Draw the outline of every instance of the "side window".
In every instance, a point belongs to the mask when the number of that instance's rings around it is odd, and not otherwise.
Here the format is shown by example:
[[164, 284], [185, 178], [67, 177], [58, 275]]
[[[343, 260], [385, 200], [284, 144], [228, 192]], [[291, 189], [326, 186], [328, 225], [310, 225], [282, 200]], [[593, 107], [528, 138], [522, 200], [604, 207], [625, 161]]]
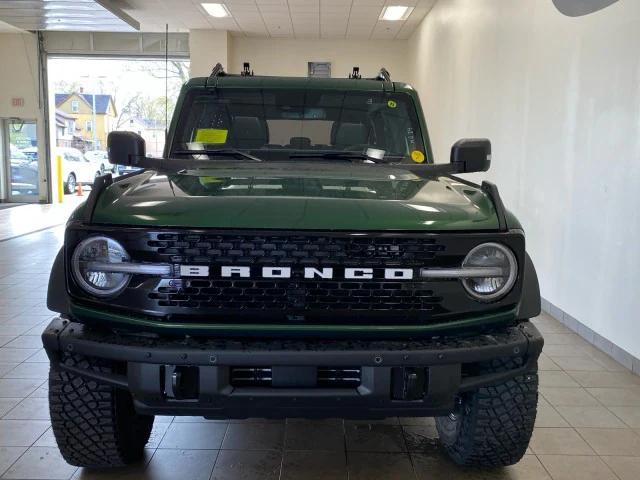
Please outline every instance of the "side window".
[[72, 100], [71, 103], [71, 109], [72, 113], [78, 113], [79, 109], [79, 104], [78, 100]]

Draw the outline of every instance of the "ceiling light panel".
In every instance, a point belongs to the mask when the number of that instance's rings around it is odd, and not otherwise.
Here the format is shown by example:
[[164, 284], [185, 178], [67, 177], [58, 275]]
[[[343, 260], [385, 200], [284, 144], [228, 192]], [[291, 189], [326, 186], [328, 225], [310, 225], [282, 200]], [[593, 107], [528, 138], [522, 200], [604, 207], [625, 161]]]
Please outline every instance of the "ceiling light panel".
[[211, 16], [215, 18], [225, 18], [231, 16], [229, 11], [225, 5], [221, 3], [201, 3], [201, 5], [207, 13]]
[[413, 10], [413, 7], [406, 6], [402, 5], [389, 5], [384, 8], [380, 16], [380, 20], [391, 21], [403, 21], [407, 19]]

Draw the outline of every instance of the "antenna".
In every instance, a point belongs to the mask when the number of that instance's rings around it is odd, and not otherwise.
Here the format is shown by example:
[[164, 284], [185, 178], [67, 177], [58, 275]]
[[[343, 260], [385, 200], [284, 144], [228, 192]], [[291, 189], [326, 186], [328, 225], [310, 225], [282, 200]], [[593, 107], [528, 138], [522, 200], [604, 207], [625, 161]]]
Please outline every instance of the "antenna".
[[168, 139], [168, 43], [169, 39], [168, 34], [168, 24], [165, 24], [165, 143]]

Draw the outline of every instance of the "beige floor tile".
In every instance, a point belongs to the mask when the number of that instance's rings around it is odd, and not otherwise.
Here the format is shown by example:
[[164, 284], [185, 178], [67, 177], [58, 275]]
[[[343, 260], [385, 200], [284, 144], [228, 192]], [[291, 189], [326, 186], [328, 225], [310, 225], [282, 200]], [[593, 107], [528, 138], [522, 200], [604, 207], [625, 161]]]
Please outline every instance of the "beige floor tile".
[[0, 363], [0, 377], [2, 377], [14, 369], [20, 364], [18, 363]]
[[303, 424], [287, 424], [285, 435], [285, 449], [290, 450], [303, 450], [308, 451], [313, 450], [336, 451], [343, 451], [345, 439], [343, 425]]
[[599, 406], [557, 406], [557, 411], [568, 421], [571, 426], [578, 428], [626, 428], [626, 425], [605, 407]]
[[640, 429], [640, 408], [634, 406], [632, 407], [608, 407], [610, 411], [611, 411], [627, 425], [630, 427]]
[[558, 356], [565, 357], [582, 357], [589, 358], [590, 356], [589, 350], [588, 350], [586, 345], [570, 344], [560, 344], [562, 345], [547, 344], [545, 340], [543, 351], [547, 356], [552, 357]]
[[438, 450], [440, 446], [438, 438], [438, 434], [435, 426], [427, 425], [429, 426], [404, 426], [403, 428], [405, 443], [409, 452], [413, 452], [424, 453]]
[[35, 379], [43, 381], [48, 379], [49, 369], [49, 363], [37, 363], [25, 362], [18, 365], [13, 369], [5, 374], [3, 378]]
[[530, 444], [531, 449], [536, 455], [549, 454], [576, 455], [596, 455], [593, 450], [581, 436], [572, 428], [535, 428]]
[[196, 450], [174, 449], [158, 449], [153, 456], [145, 472], [145, 477], [155, 480], [175, 480], [179, 478], [187, 480], [209, 480], [218, 454], [218, 450]]
[[[134, 464], [124, 467], [102, 470], [79, 468], [71, 479], [73, 480], [154, 480], [152, 476], [153, 472], [145, 473], [145, 470], [156, 450], [154, 449], [146, 449], [142, 460]], [[182, 476], [179, 480], [189, 480]]]
[[635, 388], [588, 388], [587, 391], [603, 405], [612, 407], [619, 406], [632, 406], [639, 407], [638, 410], [640, 410], [640, 387]]
[[566, 420], [559, 414], [555, 408], [548, 403], [544, 398], [540, 397], [538, 402], [535, 426], [538, 428], [543, 428], [568, 427], [570, 426]]
[[541, 371], [558, 371], [563, 370], [559, 366], [548, 357], [542, 353], [538, 360], [538, 369]]
[[281, 452], [271, 451], [251, 451], [221, 450], [218, 457], [210, 480], [278, 480], [280, 476], [282, 457]]
[[49, 427], [49, 422], [36, 420], [0, 420], [0, 446], [19, 446], [30, 447]]
[[630, 429], [611, 429], [589, 428], [578, 428], [578, 432], [595, 451], [599, 455], [621, 455], [636, 456], [640, 457], [640, 436]]
[[403, 436], [402, 427], [393, 425], [345, 425], [347, 450], [352, 451], [385, 452], [401, 452], [406, 451], [405, 442]]
[[236, 424], [230, 423], [222, 446], [223, 449], [241, 450], [282, 450], [284, 443], [284, 439], [285, 425], [272, 423], [250, 423]]
[[428, 455], [413, 453], [412, 458], [416, 475], [419, 480], [551, 480], [551, 478], [535, 455], [525, 455], [521, 461], [515, 465], [509, 467], [496, 469], [485, 469], [463, 468], [456, 465], [443, 455]]
[[555, 455], [542, 455], [538, 457], [546, 469], [550, 474], [553, 480], [618, 480], [612, 470], [597, 456], [577, 456]]
[[346, 460], [343, 452], [324, 452], [316, 451], [312, 452], [296, 451], [287, 451], [284, 455], [280, 480], [347, 480], [348, 476], [346, 465]]
[[629, 373], [619, 372], [597, 372], [573, 371], [569, 369], [567, 372], [573, 378], [583, 387], [591, 387], [595, 388], [600, 387], [616, 387], [627, 388], [640, 385], [640, 376]]
[[43, 381], [36, 379], [4, 379], [0, 379], [0, 398], [24, 398], [37, 389]]
[[169, 426], [158, 448], [177, 449], [187, 449], [191, 450], [196, 449], [216, 450], [220, 448], [227, 426], [213, 423], [184, 423], [180, 424], [174, 423]]
[[354, 452], [349, 454], [348, 464], [349, 480], [405, 480], [414, 479], [415, 475], [409, 455], [401, 453], [370, 453]]
[[549, 356], [553, 361], [565, 371], [576, 371], [603, 372], [607, 371], [603, 365], [592, 359], [587, 357], [557, 356]]
[[618, 476], [620, 480], [636, 480], [640, 479], [640, 457], [609, 456], [602, 457], [604, 461], [614, 472]]
[[44, 479], [48, 480], [61, 479], [69, 479], [75, 472], [77, 468], [66, 463], [59, 452], [57, 448], [43, 447], [30, 447], [5, 473], [2, 479]]
[[27, 398], [22, 401], [2, 418], [10, 420], [50, 420], [49, 407], [48, 399], [44, 398]]
[[27, 449], [27, 447], [0, 447], [0, 477]]
[[0, 363], [19, 363], [24, 361], [32, 355], [36, 353], [39, 349], [27, 348], [11, 348], [4, 346], [6, 347], [0, 347]]
[[565, 372], [561, 371], [539, 371], [539, 385], [543, 387], [579, 387], [579, 384]]
[[574, 333], [550, 333], [545, 335], [544, 336], [544, 342], [545, 344], [544, 349], [551, 345], [575, 345], [584, 347], [590, 345], [578, 335]]
[[435, 426], [435, 417], [399, 417], [399, 421], [401, 425], [406, 426]]
[[18, 403], [20, 403], [22, 399], [18, 398], [0, 398], [0, 418], [2, 417], [15, 407]]
[[544, 398], [553, 406], [595, 406], [600, 405], [598, 401], [588, 393], [585, 389], [580, 387], [574, 388], [550, 387], [541, 387], [540, 390]]

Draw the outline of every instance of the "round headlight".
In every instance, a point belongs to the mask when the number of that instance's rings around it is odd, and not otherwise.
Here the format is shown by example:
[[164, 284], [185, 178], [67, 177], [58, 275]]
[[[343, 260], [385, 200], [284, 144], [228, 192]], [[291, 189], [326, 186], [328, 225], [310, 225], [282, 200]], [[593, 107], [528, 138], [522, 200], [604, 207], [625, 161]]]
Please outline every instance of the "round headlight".
[[109, 271], [108, 264], [127, 262], [130, 258], [125, 249], [116, 241], [110, 238], [102, 236], [95, 236], [83, 240], [76, 248], [72, 257], [72, 268], [75, 279], [82, 289], [93, 295], [103, 297], [113, 296], [125, 288], [130, 278], [130, 274]]
[[494, 301], [507, 294], [511, 289], [516, 281], [517, 273], [517, 263], [516, 258], [512, 251], [506, 246], [496, 243], [484, 243], [473, 248], [466, 257], [462, 265], [464, 267], [491, 267], [500, 270], [500, 275], [494, 276], [466, 278], [463, 280], [463, 284], [468, 293], [478, 300], [483, 301]]

